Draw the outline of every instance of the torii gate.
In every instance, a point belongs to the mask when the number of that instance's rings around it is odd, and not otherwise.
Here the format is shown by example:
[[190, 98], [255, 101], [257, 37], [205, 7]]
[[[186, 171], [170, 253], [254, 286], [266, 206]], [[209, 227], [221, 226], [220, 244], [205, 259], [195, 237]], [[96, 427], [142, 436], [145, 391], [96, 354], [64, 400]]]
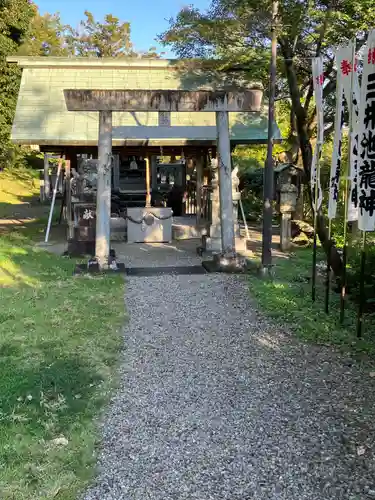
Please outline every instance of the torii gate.
[[161, 90], [107, 90], [69, 89], [63, 90], [68, 111], [99, 111], [98, 167], [97, 194], [96, 247], [96, 255], [101, 269], [106, 269], [108, 265], [110, 246], [111, 181], [111, 171], [108, 167], [112, 152], [112, 112], [132, 111], [137, 112], [216, 112], [217, 146], [219, 162], [220, 211], [222, 243], [222, 254], [227, 260], [236, 258], [233, 210], [231, 168], [231, 155], [228, 112], [260, 112], [263, 91], [258, 88], [240, 88], [233, 90], [207, 91]]

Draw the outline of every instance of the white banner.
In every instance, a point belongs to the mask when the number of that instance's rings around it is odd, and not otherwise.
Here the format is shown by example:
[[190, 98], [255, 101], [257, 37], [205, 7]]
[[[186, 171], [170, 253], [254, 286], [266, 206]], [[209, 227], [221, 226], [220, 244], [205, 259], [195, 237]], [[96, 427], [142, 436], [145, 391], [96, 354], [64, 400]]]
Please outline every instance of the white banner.
[[310, 179], [312, 194], [312, 203], [314, 211], [315, 209], [315, 201], [316, 197], [315, 190], [318, 185], [317, 200], [317, 211], [321, 206], [323, 197], [320, 180], [320, 171], [319, 164], [321, 155], [321, 151], [320, 144], [316, 143], [314, 150], [311, 167], [311, 175]]
[[[347, 46], [339, 48], [336, 52], [336, 57], [335, 55], [337, 70], [337, 78], [342, 80], [345, 97], [350, 113], [353, 107], [355, 114], [358, 118], [358, 113], [359, 109], [358, 106], [360, 94], [359, 91], [359, 83], [357, 65], [356, 59], [353, 62], [354, 42], [350, 42]], [[355, 72], [353, 82], [353, 94], [352, 101], [350, 97], [352, 78], [352, 73], [353, 65]]]
[[324, 136], [324, 123], [323, 116], [324, 118], [323, 101], [323, 86], [324, 82], [323, 61], [322, 57], [317, 57], [312, 59], [312, 72], [313, 78], [314, 94], [316, 106], [317, 114], [317, 141], [321, 144], [323, 144]]
[[357, 132], [359, 109], [359, 99], [360, 97], [357, 64], [355, 53], [355, 42], [350, 42], [349, 44], [338, 49], [335, 56], [337, 71], [337, 80], [335, 130], [330, 182], [330, 195], [329, 202], [328, 217], [332, 218], [336, 217], [337, 205], [337, 197], [338, 193], [342, 162], [341, 146], [342, 144], [342, 130], [344, 119], [344, 105], [342, 101], [342, 92], [347, 103], [349, 113], [352, 123], [351, 146], [351, 150], [349, 154], [349, 164], [350, 192], [348, 202], [348, 221], [353, 221], [358, 219], [357, 193], [356, 182], [357, 174], [357, 156], [358, 152], [357, 143]]
[[[312, 58], [312, 70], [314, 94], [317, 116], [317, 141], [314, 150], [311, 167], [311, 176], [310, 180], [312, 193], [313, 207], [315, 211], [321, 207], [322, 199], [322, 193], [320, 181], [320, 168], [319, 164], [324, 137], [324, 126], [323, 93], [324, 76], [323, 67], [323, 61], [322, 57]], [[318, 190], [317, 194], [315, 193], [316, 187]], [[317, 206], [315, 206], [315, 200], [317, 200]]]
[[353, 127], [353, 131], [351, 134], [351, 140], [350, 163], [350, 190], [348, 202], [347, 220], [350, 222], [357, 221], [358, 219], [358, 152], [358, 120], [357, 120]]
[[375, 29], [369, 33], [367, 46], [364, 57], [361, 94], [360, 99], [358, 135], [358, 190], [358, 204], [359, 208], [358, 225], [359, 229], [363, 231], [375, 231]]
[[328, 219], [333, 219], [336, 217], [338, 200], [342, 162], [342, 132], [344, 121], [344, 89], [343, 80], [338, 72], [337, 76], [336, 91], [336, 107], [335, 122], [334, 137], [332, 157], [330, 176], [329, 191], [328, 214]]
[[[349, 172], [350, 186], [350, 190], [348, 202], [348, 221], [351, 222], [358, 220], [358, 207], [357, 184], [358, 148], [358, 123], [359, 109], [360, 91], [358, 75], [357, 62], [355, 54], [355, 46], [353, 41], [345, 47], [340, 47], [336, 53], [337, 78], [341, 78], [343, 82], [345, 98], [348, 105], [349, 115], [352, 121], [351, 146], [351, 150], [349, 153], [349, 163], [350, 167]], [[354, 67], [354, 74], [352, 80], [352, 71]]]

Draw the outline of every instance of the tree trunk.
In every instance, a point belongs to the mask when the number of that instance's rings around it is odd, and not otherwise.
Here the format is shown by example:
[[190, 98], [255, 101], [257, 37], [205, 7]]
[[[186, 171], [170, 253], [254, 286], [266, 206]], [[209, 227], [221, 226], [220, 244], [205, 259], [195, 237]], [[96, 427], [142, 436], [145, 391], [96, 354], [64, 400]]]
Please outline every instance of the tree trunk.
[[[292, 104], [292, 112], [295, 114], [296, 124], [305, 176], [305, 182], [308, 188], [308, 193], [311, 206], [312, 202], [310, 180], [310, 175], [312, 159], [312, 148], [309, 140], [307, 115], [306, 111], [302, 105], [300, 95], [296, 74], [293, 62], [293, 51], [289, 48], [287, 44], [280, 40], [281, 49], [284, 59], [286, 73]], [[343, 267], [341, 257], [336, 247], [329, 241], [324, 217], [320, 209], [317, 215], [317, 234], [327, 256], [330, 254], [331, 260], [331, 266], [334, 273], [338, 277], [342, 276]]]

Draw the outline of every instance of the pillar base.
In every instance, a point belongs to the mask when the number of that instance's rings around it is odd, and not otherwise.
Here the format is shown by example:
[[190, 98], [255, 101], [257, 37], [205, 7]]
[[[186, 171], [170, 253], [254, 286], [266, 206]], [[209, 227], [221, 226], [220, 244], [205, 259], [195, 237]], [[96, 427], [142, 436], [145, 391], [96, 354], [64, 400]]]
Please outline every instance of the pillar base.
[[116, 267], [112, 266], [113, 267], [109, 266], [105, 268], [99, 266], [97, 262], [91, 259], [86, 263], [76, 265], [74, 272], [74, 275], [90, 274], [94, 275], [101, 274], [125, 274], [126, 271], [125, 264], [116, 262]]
[[248, 266], [245, 258], [239, 257], [236, 253], [230, 254], [224, 254], [220, 253], [214, 255], [212, 260], [202, 262], [202, 266], [206, 269], [207, 272], [219, 272], [224, 273], [235, 274], [244, 273], [248, 271]]
[[286, 252], [290, 250], [291, 248], [291, 213], [282, 213], [281, 215], [280, 234], [280, 247], [281, 251]]
[[222, 242], [221, 238], [213, 238], [210, 237], [206, 238], [204, 246], [206, 251], [217, 252], [221, 252], [222, 248]]

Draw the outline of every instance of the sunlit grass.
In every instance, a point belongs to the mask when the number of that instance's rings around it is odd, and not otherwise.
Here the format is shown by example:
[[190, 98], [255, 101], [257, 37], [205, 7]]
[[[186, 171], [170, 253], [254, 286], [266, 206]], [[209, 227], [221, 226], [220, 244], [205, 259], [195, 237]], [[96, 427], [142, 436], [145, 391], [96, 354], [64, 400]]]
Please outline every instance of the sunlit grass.
[[12, 208], [11, 206], [7, 209], [7, 205], [13, 205], [21, 204], [27, 202], [32, 196], [37, 196], [39, 191], [38, 182], [38, 172], [30, 169], [19, 168], [0, 172], [0, 217], [6, 216]]
[[75, 498], [94, 472], [96, 431], [95, 418], [106, 399], [113, 382], [121, 345], [121, 329], [124, 319], [123, 282], [122, 277], [76, 278], [72, 276], [74, 262], [36, 249], [30, 245], [25, 235], [13, 233], [7, 237], [0, 237], [0, 495], [1, 499], [24, 500], [57, 498], [66, 500]]
[[[250, 283], [251, 292], [258, 302], [262, 311], [274, 319], [277, 323], [286, 325], [302, 339], [315, 342], [340, 345], [345, 349], [358, 352], [365, 352], [375, 355], [375, 323], [373, 317], [367, 316], [365, 320], [365, 331], [362, 339], [356, 339], [356, 327], [357, 309], [355, 304], [348, 299], [346, 309], [345, 322], [342, 327], [339, 322], [340, 306], [340, 297], [338, 293], [330, 291], [330, 301], [329, 314], [325, 314], [324, 307], [325, 290], [323, 276], [318, 277], [317, 284], [316, 301], [312, 302], [311, 293], [312, 249], [304, 249], [297, 251], [287, 259], [278, 259], [275, 266], [273, 279], [261, 279], [256, 276], [251, 276]], [[319, 253], [318, 259], [324, 260], [324, 255]]]

